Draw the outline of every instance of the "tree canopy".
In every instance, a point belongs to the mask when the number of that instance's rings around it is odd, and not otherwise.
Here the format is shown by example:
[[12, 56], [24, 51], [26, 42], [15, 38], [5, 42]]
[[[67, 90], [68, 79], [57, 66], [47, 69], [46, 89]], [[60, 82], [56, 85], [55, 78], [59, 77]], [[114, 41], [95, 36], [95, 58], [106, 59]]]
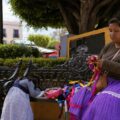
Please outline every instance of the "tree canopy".
[[10, 3], [15, 14], [18, 15], [19, 15], [19, 17], [27, 22], [28, 24], [29, 25], [36, 28], [48, 27], [49, 26], [53, 27], [57, 28], [55, 27], [60, 27], [64, 25], [64, 22], [62, 17], [60, 13], [58, 8], [55, 5], [54, 1], [52, 2], [48, 0], [49, 1], [43, 0], [9, 0]]
[[37, 35], [31, 34], [28, 36], [28, 40], [32, 41], [37, 45], [41, 47], [47, 47], [49, 42], [51, 41], [51, 38], [49, 36], [36, 34]]
[[18, 15], [21, 19], [25, 20], [28, 24], [28, 25], [32, 26], [36, 28], [47, 27], [49, 26], [54, 27], [60, 27], [65, 25], [70, 33], [75, 34], [77, 34], [89, 31], [94, 29], [99, 28], [106, 26], [109, 19], [117, 15], [118, 16], [120, 16], [120, 9], [119, 4], [120, 6], [120, 0], [9, 0], [10, 3], [16, 15]]
[[28, 36], [28, 40], [32, 41], [38, 46], [52, 49], [55, 49], [55, 45], [59, 44], [60, 42], [60, 41], [52, 38], [46, 35], [35, 34], [31, 34]]

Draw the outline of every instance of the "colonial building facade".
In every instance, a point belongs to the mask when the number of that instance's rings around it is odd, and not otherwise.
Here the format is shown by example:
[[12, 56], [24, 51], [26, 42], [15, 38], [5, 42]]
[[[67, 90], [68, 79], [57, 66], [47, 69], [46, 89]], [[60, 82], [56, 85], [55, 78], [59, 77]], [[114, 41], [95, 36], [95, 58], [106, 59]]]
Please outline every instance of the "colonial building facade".
[[10, 44], [10, 42], [11, 44], [13, 40], [18, 39], [22, 39], [23, 35], [22, 34], [22, 24], [23, 23], [19, 22], [14, 21], [16, 22], [10, 21], [4, 21], [3, 24], [3, 39], [4, 43]]

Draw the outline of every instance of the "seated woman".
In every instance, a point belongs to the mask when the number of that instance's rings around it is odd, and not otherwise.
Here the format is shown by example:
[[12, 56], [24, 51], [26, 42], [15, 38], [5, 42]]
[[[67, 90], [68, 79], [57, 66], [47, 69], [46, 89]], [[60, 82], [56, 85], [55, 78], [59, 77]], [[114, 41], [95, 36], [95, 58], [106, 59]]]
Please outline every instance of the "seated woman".
[[109, 21], [109, 29], [110, 35], [112, 42], [106, 46], [104, 47], [99, 56], [100, 57], [96, 59], [97, 67], [100, 70], [99, 73], [100, 76], [104, 75], [104, 73], [107, 73], [107, 77], [106, 80], [104, 79], [107, 83], [103, 82], [105, 88], [101, 90], [98, 94], [96, 94], [98, 91], [98, 87], [100, 88], [97, 83], [101, 83], [98, 78], [98, 74], [96, 78], [91, 90], [89, 87], [84, 87], [79, 90], [71, 99], [70, 104], [70, 110], [69, 108], [70, 115], [70, 119], [73, 120], [109, 120], [113, 119], [115, 120], [119, 120], [120, 116], [120, 109], [119, 111], [120, 103], [120, 21], [118, 18], [114, 18]]
[[35, 86], [32, 81], [29, 80], [25, 78], [25, 79], [20, 80], [16, 80], [12, 88], [11, 87], [6, 97], [4, 102], [2, 111], [1, 120], [32, 120], [34, 119], [32, 111], [30, 104], [30, 98], [28, 97], [40, 98], [42, 95], [43, 97], [44, 91], [40, 91], [40, 89], [36, 88], [35, 90]]
[[105, 47], [101, 52], [100, 57], [100, 58], [98, 61], [99, 66], [102, 70], [102, 73], [107, 72], [107, 87], [105, 87], [102, 91], [97, 94], [92, 102], [87, 109], [83, 117], [82, 116], [82, 120], [119, 120], [120, 118], [120, 109], [119, 111], [120, 105], [120, 19], [116, 18], [114, 18], [109, 21], [109, 29], [110, 35], [112, 42], [106, 46]]

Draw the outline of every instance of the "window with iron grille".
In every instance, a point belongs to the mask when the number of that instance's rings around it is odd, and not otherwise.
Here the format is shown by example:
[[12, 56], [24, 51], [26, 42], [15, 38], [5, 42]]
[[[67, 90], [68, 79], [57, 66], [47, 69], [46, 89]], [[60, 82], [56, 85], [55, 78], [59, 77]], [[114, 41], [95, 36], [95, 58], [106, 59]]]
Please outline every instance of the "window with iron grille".
[[3, 37], [7, 37], [6, 33], [6, 29], [3, 29]]
[[13, 32], [13, 38], [19, 38], [19, 30], [18, 29], [14, 29]]

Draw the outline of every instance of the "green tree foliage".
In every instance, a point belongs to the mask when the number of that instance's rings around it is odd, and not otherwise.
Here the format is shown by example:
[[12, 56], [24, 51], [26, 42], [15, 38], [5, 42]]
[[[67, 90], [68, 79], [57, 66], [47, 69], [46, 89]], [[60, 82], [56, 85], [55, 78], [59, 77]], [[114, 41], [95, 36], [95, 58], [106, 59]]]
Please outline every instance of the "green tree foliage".
[[[36, 65], [38, 67], [52, 67], [57, 65], [64, 64], [64, 63], [66, 60], [66, 58], [61, 58], [55, 59], [47, 58], [49, 59], [38, 57], [40, 58], [32, 58], [33, 64], [34, 65]], [[10, 66], [11, 67], [15, 65], [15, 63], [17, 63], [18, 62], [20, 58], [10, 59], [11, 58], [7, 59], [9, 58], [6, 59], [0, 58], [0, 66]], [[22, 65], [26, 67], [25, 63], [26, 65], [30, 59], [28, 56], [28, 58], [26, 57], [27, 58], [22, 58], [23, 64]]]
[[28, 38], [31, 42], [32, 41], [37, 45], [41, 47], [47, 47], [48, 43], [52, 40], [51, 39], [49, 36], [41, 35], [36, 35], [32, 34], [28, 36]]
[[51, 41], [50, 41], [47, 47], [47, 48], [54, 49], [55, 49], [55, 45], [59, 44], [61, 42], [57, 40], [53, 40]]
[[63, 23], [63, 19], [58, 8], [57, 8], [55, 4], [56, 4], [55, 1], [50, 1], [48, 0], [48, 2], [45, 0], [40, 1], [42, 0], [9, 0], [10, 5], [11, 3], [12, 9], [13, 9], [15, 14], [18, 15], [19, 15], [20, 18], [24, 20], [31, 26], [37, 28], [43, 28], [43, 27], [47, 28], [49, 26], [57, 28], [63, 26], [64, 22]]
[[[59, 65], [64, 64], [64, 62], [68, 59], [62, 58], [55, 59], [47, 58], [49, 59], [43, 58], [32, 58], [32, 65], [38, 68], [45, 67], [53, 67]], [[12, 68], [12, 69], [16, 67], [16, 65], [20, 59], [21, 58], [11, 59], [6, 59], [0, 58], [0, 68], [6, 69], [6, 73], [5, 71], [3, 72], [1, 71], [0, 75], [0, 79], [7, 78], [9, 78], [13, 73], [13, 71], [10, 72], [9, 70]], [[22, 58], [22, 62], [23, 60], [19, 75], [21, 74], [22, 76], [25, 71], [26, 67], [26, 66], [28, 63], [30, 59], [29, 57], [27, 58]]]
[[65, 25], [70, 33], [74, 34], [78, 34], [89, 31], [99, 28], [107, 26], [108, 20], [113, 17], [117, 15], [120, 16], [120, 9], [119, 4], [120, 6], [120, 0], [9, 0], [10, 3], [16, 15], [18, 15], [21, 19], [25, 20], [28, 24], [28, 25], [32, 26], [36, 28], [49, 27], [47, 26], [55, 27], [59, 27]]
[[32, 55], [34, 57], [39, 57], [40, 54], [38, 50], [34, 48], [24, 46], [18, 45], [12, 45], [8, 44], [4, 45], [6, 44], [2, 45], [0, 43], [0, 58], [14, 58], [26, 56], [24, 57], [30, 57]]

